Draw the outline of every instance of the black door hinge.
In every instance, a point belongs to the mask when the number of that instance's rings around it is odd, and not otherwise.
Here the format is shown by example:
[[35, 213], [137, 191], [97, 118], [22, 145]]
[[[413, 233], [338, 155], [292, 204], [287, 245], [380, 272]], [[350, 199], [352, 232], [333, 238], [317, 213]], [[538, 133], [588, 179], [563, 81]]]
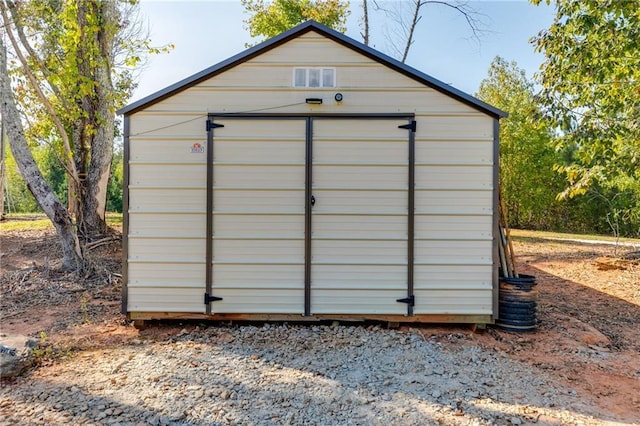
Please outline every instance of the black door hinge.
[[413, 120], [409, 123], [404, 125], [399, 125], [398, 128], [403, 129], [411, 130], [412, 132], [416, 132], [417, 124], [415, 120]]
[[223, 298], [209, 295], [209, 293], [205, 293], [204, 296], [204, 302], [205, 304], [209, 304], [211, 302], [219, 301], [223, 300]]
[[215, 123], [210, 120], [207, 120], [206, 125], [206, 131], [209, 131], [213, 129], [218, 128], [224, 127], [224, 125], [222, 124]]
[[398, 299], [395, 301], [402, 303], [406, 303], [410, 306], [412, 307], [415, 306], [415, 297], [416, 296], [412, 295], [405, 298]]

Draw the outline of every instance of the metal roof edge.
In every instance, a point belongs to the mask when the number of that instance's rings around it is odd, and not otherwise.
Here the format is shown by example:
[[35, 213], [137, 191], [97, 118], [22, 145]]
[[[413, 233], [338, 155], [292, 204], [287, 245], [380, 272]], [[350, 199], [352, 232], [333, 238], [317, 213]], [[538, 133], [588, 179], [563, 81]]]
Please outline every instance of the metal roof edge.
[[233, 67], [243, 62], [269, 50], [289, 40], [307, 32], [311, 29], [322, 25], [314, 21], [307, 21], [287, 31], [269, 39], [201, 71], [147, 96], [116, 111], [117, 114], [127, 115], [167, 98], [174, 94], [186, 89], [223, 71]]
[[116, 111], [117, 114], [128, 115], [169, 97], [196, 84], [276, 47], [298, 36], [308, 32], [314, 30], [341, 44], [428, 86], [485, 113], [496, 118], [507, 117], [507, 113], [445, 83], [343, 34], [312, 20], [309, 20], [289, 30], [220, 62], [178, 82], [128, 105]]
[[488, 104], [473, 96], [441, 81], [400, 61], [330, 28], [316, 22], [317, 29], [330, 38], [401, 73], [430, 87], [465, 103], [488, 114], [497, 118], [507, 117], [508, 113]]

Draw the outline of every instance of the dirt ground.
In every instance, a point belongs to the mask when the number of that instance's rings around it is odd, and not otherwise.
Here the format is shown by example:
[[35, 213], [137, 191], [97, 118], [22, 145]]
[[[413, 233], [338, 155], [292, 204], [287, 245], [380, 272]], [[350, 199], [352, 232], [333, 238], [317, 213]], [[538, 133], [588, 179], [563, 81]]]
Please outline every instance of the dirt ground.
[[[472, 332], [468, 326], [425, 325], [420, 328], [424, 335], [450, 345], [480, 345], [503, 353], [510, 357], [551, 373], [578, 391], [585, 403], [621, 418], [627, 423], [640, 423], [640, 259], [639, 247], [627, 247], [525, 238], [513, 240], [518, 272], [535, 276], [538, 284], [538, 309], [539, 329], [534, 333], [509, 333], [490, 327], [485, 331]], [[92, 249], [88, 256], [94, 272], [90, 278], [80, 278], [59, 272], [60, 256], [57, 240], [52, 230], [39, 231], [3, 231], [0, 235], [0, 323], [2, 332], [32, 335], [38, 339], [43, 347], [50, 348], [49, 356], [41, 359], [41, 364], [53, 364], [61, 357], [73, 356], [84, 350], [109, 347], [143, 337], [164, 338], [178, 333], [190, 324], [159, 323], [139, 332], [120, 313], [120, 294], [121, 286], [120, 263], [121, 250], [119, 241], [113, 241]]]

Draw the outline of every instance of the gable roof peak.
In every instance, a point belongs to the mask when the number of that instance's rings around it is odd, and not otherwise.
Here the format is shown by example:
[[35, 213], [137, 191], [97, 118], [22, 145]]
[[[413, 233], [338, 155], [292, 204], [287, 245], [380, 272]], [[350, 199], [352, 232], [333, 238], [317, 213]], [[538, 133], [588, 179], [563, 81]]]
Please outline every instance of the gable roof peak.
[[470, 106], [495, 118], [507, 117], [507, 113], [420, 71], [320, 23], [313, 20], [308, 20], [291, 29], [254, 46], [229, 58], [148, 96], [130, 104], [117, 111], [118, 114], [130, 115], [212, 77], [261, 54], [275, 48], [312, 30], [383, 65], [388, 67], [448, 96], [452, 97]]

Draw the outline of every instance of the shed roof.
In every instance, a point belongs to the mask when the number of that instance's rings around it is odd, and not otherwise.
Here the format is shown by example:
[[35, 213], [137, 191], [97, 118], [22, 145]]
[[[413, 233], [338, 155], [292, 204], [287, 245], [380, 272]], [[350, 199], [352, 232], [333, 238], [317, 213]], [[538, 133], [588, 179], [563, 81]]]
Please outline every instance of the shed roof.
[[310, 31], [314, 31], [381, 64], [386, 66], [448, 96], [456, 99], [470, 106], [495, 118], [506, 117], [507, 113], [422, 72], [334, 30], [315, 21], [309, 20], [283, 33], [186, 78], [157, 92], [130, 104], [117, 111], [118, 114], [130, 115], [225, 71], [236, 66], [267, 51], [275, 48]]

